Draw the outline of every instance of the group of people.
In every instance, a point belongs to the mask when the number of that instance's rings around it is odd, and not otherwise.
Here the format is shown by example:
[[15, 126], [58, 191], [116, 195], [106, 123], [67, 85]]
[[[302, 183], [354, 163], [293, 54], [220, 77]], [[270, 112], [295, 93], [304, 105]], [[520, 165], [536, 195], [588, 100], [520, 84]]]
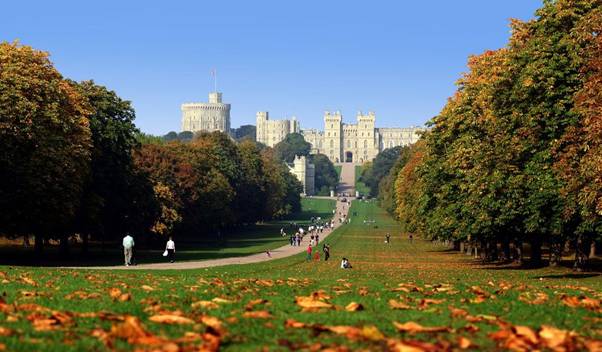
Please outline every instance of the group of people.
[[[136, 265], [134, 254], [134, 249], [135, 243], [134, 239], [130, 234], [126, 234], [122, 240], [122, 244], [124, 251], [125, 266]], [[167, 258], [172, 264], [175, 260], [175, 243], [170, 235], [168, 239], [163, 256]]]
[[[317, 245], [318, 244], [314, 244], [310, 243], [308, 246], [306, 251], [307, 253], [306, 261], [311, 261], [313, 256], [314, 261], [319, 261], [320, 259], [320, 251], [316, 249]], [[330, 245], [324, 243], [322, 247], [322, 251], [324, 255], [324, 261], [328, 261], [330, 257]]]

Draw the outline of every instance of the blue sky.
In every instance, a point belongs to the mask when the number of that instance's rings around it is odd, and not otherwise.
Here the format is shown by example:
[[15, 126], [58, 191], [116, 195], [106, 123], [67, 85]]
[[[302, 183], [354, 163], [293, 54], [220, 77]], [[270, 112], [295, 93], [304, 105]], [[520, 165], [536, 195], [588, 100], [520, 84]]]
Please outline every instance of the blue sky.
[[528, 20], [542, 3], [534, 0], [374, 1], [230, 1], [226, 0], [208, 1], [30, 1], [22, 0], [3, 2], [0, 40], [20, 42], [50, 52], [52, 61], [65, 76], [76, 80], [91, 79], [116, 91], [121, 97], [132, 101], [137, 113], [137, 126], [146, 133], [163, 134], [180, 128], [180, 103], [194, 101], [205, 101], [213, 86], [210, 74], [212, 67], [218, 71], [218, 90], [222, 91], [225, 101], [232, 104], [232, 127], [254, 123], [256, 111], [269, 111], [272, 118], [296, 115], [304, 128], [321, 128], [324, 110], [341, 110], [345, 121], [353, 122], [357, 111], [375, 111], [378, 127], [421, 125], [438, 113], [455, 89], [454, 83], [466, 68], [467, 56], [503, 46], [509, 35], [508, 19], [513, 18]]

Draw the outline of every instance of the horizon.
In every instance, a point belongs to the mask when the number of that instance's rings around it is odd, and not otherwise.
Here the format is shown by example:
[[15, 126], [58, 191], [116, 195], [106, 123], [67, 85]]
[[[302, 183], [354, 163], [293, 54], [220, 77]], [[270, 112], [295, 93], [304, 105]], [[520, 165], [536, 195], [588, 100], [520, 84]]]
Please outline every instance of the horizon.
[[230, 2], [215, 4], [199, 4], [191, 2], [151, 5], [137, 1], [124, 4], [113, 1], [96, 4], [82, 4], [70, 1], [32, 6], [25, 2], [7, 4], [7, 13], [13, 14], [0, 27], [0, 39], [10, 42], [16, 41], [50, 53], [50, 59], [64, 76], [78, 81], [90, 79], [115, 91], [123, 99], [131, 101], [136, 111], [136, 124], [141, 131], [155, 135], [163, 135], [171, 131], [180, 132], [181, 118], [180, 104], [187, 102], [203, 102], [214, 88], [211, 70], [217, 69], [217, 90], [223, 93], [223, 101], [232, 105], [231, 126], [254, 125], [256, 111], [269, 111], [271, 120], [296, 117], [303, 129], [323, 129], [323, 111], [341, 110], [345, 123], [354, 122], [358, 110], [375, 112], [377, 127], [399, 127], [422, 126], [439, 112], [456, 88], [455, 83], [465, 71], [468, 56], [504, 46], [509, 36], [509, 18], [531, 19], [542, 1], [511, 1], [493, 4], [476, 2], [403, 4], [382, 1], [367, 7], [355, 2], [320, 4], [314, 1], [291, 5], [268, 1], [253, 4]]

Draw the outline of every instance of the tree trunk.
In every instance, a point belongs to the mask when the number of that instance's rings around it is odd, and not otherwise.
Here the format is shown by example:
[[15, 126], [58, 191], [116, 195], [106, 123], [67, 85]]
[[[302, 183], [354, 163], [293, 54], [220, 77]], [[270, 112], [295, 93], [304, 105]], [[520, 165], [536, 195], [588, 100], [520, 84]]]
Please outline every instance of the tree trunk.
[[459, 245], [459, 249], [461, 253], [464, 253], [465, 251], [465, 245], [464, 241], [461, 241]]
[[516, 240], [514, 245], [516, 252], [515, 258], [515, 262], [519, 264], [519, 265], [523, 265], [524, 261], [523, 255], [524, 251], [523, 249], [523, 245], [522, 241], [518, 240]]
[[535, 235], [530, 239], [531, 251], [530, 262], [531, 266], [536, 267], [537, 267], [541, 266], [542, 262], [542, 243], [539, 235]]
[[504, 261], [510, 261], [511, 259], [511, 251], [509, 239], [505, 237], [505, 238], [502, 239], [501, 247], [502, 245], [502, 254], [503, 258], [501, 259]]
[[69, 236], [67, 235], [62, 235], [60, 238], [60, 251], [61, 255], [66, 256], [70, 255], [69, 254], [69, 244], [68, 239], [69, 241]]
[[550, 252], [549, 257], [550, 265], [553, 266], [557, 266], [561, 263], [562, 255], [563, 244], [562, 243], [557, 241], [554, 241], [550, 243]]
[[574, 269], [578, 271], [583, 271], [587, 269], [589, 263], [589, 259], [588, 255], [591, 249], [591, 246], [588, 240], [584, 235], [580, 234], [577, 238], [575, 246], [575, 258]]
[[82, 234], [82, 254], [88, 254], [89, 250], [89, 234], [85, 233], [87, 234]]
[[592, 241], [590, 245], [590, 251], [589, 258], [592, 258], [596, 256], [596, 242], [594, 241]]
[[23, 236], [23, 243], [24, 247], [29, 248], [31, 246], [29, 238], [29, 235], [27, 234]]
[[41, 255], [43, 253], [44, 245], [44, 237], [36, 233], [34, 241], [34, 248], [35, 252], [37, 255]]

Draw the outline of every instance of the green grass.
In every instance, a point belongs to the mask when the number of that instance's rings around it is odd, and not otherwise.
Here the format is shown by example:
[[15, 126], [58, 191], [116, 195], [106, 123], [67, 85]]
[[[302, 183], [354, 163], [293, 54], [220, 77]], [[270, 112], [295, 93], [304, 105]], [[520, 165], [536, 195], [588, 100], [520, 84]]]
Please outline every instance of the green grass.
[[[0, 336], [0, 343], [6, 344], [7, 350], [35, 351], [104, 350], [103, 344], [89, 332], [96, 327], [109, 332], [112, 325], [118, 326], [119, 322], [95, 317], [74, 317], [75, 324], [60, 326], [56, 332], [35, 331], [27, 317], [50, 316], [51, 312], [32, 312], [35, 306], [21, 306], [31, 302], [60, 312], [108, 312], [138, 316], [145, 328], [153, 334], [172, 339], [180, 338], [187, 332], [203, 332], [206, 328], [203, 324], [169, 325], [152, 322], [148, 319], [152, 314], [179, 311], [197, 322], [205, 314], [222, 320], [227, 333], [222, 342], [223, 350], [285, 350], [302, 348], [303, 344], [342, 345], [351, 349], [382, 350], [387, 346], [381, 339], [352, 338], [316, 329], [284, 327], [287, 318], [307, 323], [361, 327], [373, 325], [389, 340], [447, 341], [454, 347], [458, 336], [466, 337], [481, 350], [493, 350], [497, 347], [487, 334], [498, 330], [500, 322], [528, 326], [536, 330], [543, 324], [574, 331], [581, 336], [601, 338], [600, 312], [580, 307], [572, 308], [562, 303], [562, 295], [600, 298], [602, 282], [598, 273], [574, 274], [564, 268], [549, 268], [526, 270], [482, 265], [463, 255], [425, 241], [410, 241], [399, 233], [397, 225], [373, 202], [354, 201], [351, 211], [359, 214], [325, 240], [332, 246], [332, 261], [306, 262], [303, 254], [263, 263], [186, 271], [80, 271], [60, 269], [0, 267], [4, 299], [19, 308], [13, 312], [0, 306], [0, 325], [15, 332], [9, 336]], [[295, 302], [295, 296], [305, 296], [323, 289], [335, 306], [344, 307], [351, 302], [359, 302], [366, 308], [362, 311], [349, 312], [344, 309], [330, 309], [319, 312], [303, 312]], [[397, 332], [392, 323], [413, 321], [426, 326], [444, 326], [454, 328], [454, 332], [408, 334]], [[268, 300], [250, 309], [269, 311], [273, 319], [244, 318], [246, 304], [257, 299]], [[476, 318], [480, 314], [497, 318], [496, 322], [480, 321], [469, 323], [465, 317], [451, 317], [450, 307], [463, 309]], [[233, 303], [219, 303], [216, 309], [192, 309], [190, 303], [218, 297], [229, 299]], [[114, 287], [131, 294], [132, 299], [125, 302], [112, 301], [107, 292]], [[66, 299], [74, 291], [100, 293], [100, 297], [88, 299]], [[548, 298], [544, 304], [532, 304], [520, 299], [543, 292]], [[391, 299], [405, 302], [411, 309], [393, 311], [387, 302]], [[112, 341], [117, 349], [130, 350], [135, 348], [116, 336]], [[349, 258], [354, 268], [346, 271], [338, 267], [342, 256]], [[488, 295], [481, 304], [474, 301], [480, 289]], [[416, 288], [408, 292], [392, 290], [406, 284]], [[424, 299], [444, 300], [420, 308]], [[392, 234], [392, 244], [383, 243], [387, 232]], [[447, 284], [451, 291], [437, 290], [440, 284]], [[151, 285], [154, 291], [145, 291], [141, 285]], [[375, 223], [364, 224], [365, 219]]]
[[355, 190], [359, 192], [360, 192], [361, 195], [367, 195], [370, 193], [370, 189], [362, 182], [358, 180], [361, 176], [362, 166], [356, 164], [355, 169]]
[[[225, 234], [219, 240], [217, 236], [201, 241], [187, 242], [176, 239], [176, 260], [181, 261], [202, 260], [244, 256], [262, 252], [283, 246], [288, 243], [288, 237], [280, 236], [280, 229], [284, 228], [286, 233], [293, 232], [291, 222], [303, 225], [309, 224], [311, 217], [321, 217], [326, 220], [332, 217], [332, 210], [335, 206], [335, 200], [323, 199], [302, 198], [302, 211], [292, 215], [285, 219], [249, 225]], [[117, 265], [123, 264], [123, 255], [120, 243], [109, 243], [103, 251], [99, 245], [91, 246], [89, 253], [83, 259], [79, 254], [79, 248], [73, 248], [71, 258], [64, 258], [58, 252], [58, 248], [50, 247], [46, 249], [47, 255], [46, 263], [53, 266], [84, 266]], [[36, 263], [32, 248], [26, 249], [20, 246], [0, 246], [0, 254], [3, 258], [2, 262], [20, 265]], [[164, 243], [160, 243], [156, 245], [145, 244], [142, 240], [136, 239], [138, 249], [135, 253], [137, 263], [147, 263], [162, 262], [166, 260], [162, 255]]]

